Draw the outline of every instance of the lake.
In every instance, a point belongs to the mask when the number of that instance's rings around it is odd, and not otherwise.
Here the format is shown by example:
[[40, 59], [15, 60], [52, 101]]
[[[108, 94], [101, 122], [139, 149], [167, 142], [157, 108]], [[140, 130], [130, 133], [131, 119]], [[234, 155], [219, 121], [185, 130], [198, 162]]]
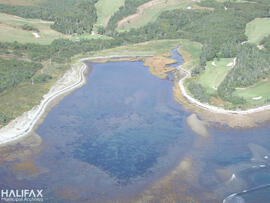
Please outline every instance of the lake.
[[[70, 94], [51, 110], [36, 132], [41, 137], [42, 143], [33, 150], [33, 146], [18, 144], [1, 153], [0, 178], [0, 188], [43, 188], [46, 202], [133, 202], [143, 197], [148, 189], [148, 196], [152, 196], [154, 203], [170, 197], [179, 202], [189, 198], [195, 201], [202, 202], [269, 202], [270, 186], [270, 141], [270, 125], [254, 129], [240, 130], [223, 127], [209, 127], [210, 138], [203, 138], [193, 132], [187, 124], [186, 120], [192, 113], [184, 110], [180, 104], [175, 101], [172, 90], [173, 86], [171, 79], [162, 80], [150, 74], [147, 67], [143, 66], [143, 62], [119, 62], [95, 63], [85, 62], [92, 70], [86, 85]], [[171, 56], [179, 62], [173, 66], [181, 64], [183, 60], [174, 49]], [[12, 152], [19, 155], [7, 160], [5, 157]], [[189, 168], [182, 167], [181, 163], [188, 163]], [[24, 156], [19, 156], [21, 151], [26, 152]], [[172, 188], [165, 191], [161, 188]]]

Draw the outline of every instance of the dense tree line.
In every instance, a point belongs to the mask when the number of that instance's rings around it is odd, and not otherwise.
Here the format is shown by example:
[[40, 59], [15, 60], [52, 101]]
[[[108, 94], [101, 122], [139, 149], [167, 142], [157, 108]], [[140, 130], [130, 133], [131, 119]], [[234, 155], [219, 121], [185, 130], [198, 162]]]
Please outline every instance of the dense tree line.
[[25, 61], [21, 60], [11, 59], [13, 60], [7, 60], [0, 58], [0, 92], [4, 91], [5, 89], [14, 87], [21, 82], [31, 78], [36, 72], [42, 68], [42, 66], [40, 63], [30, 62]]
[[121, 6], [117, 12], [111, 17], [107, 25], [106, 31], [109, 33], [113, 31], [114, 31], [117, 26], [117, 23], [125, 17], [126, 17], [135, 13], [136, 13], [138, 7], [143, 4], [151, 0], [125, 0], [124, 6]]
[[270, 35], [266, 37], [260, 42], [261, 46], [262, 44], [264, 48], [270, 51]]
[[201, 84], [198, 83], [193, 80], [189, 82], [188, 83], [187, 85], [188, 89], [195, 98], [204, 103], [209, 103], [210, 99], [210, 97], [206, 92], [206, 91]]
[[39, 28], [38, 30], [37, 28], [33, 26], [28, 24], [24, 24], [22, 27], [23, 30], [32, 31], [39, 32]]
[[41, 2], [38, 6], [24, 6], [12, 5], [0, 4], [0, 12], [11, 14], [19, 16], [26, 18], [36, 18], [45, 20], [54, 21], [54, 24], [51, 25], [52, 29], [54, 29], [62, 33], [67, 34], [71, 34], [76, 33], [80, 34], [85, 33], [91, 33], [93, 25], [96, 21], [96, 17], [97, 19], [95, 4], [97, 0], [60, 0], [54, 1], [50, 0], [46, 0]]
[[240, 104], [244, 103], [243, 99], [232, 96], [232, 94], [236, 87], [246, 87], [254, 84], [260, 79], [269, 75], [270, 71], [270, 53], [258, 49], [255, 45], [246, 44], [240, 47], [239, 52], [236, 57], [237, 57], [237, 61], [235, 66], [227, 75], [225, 79], [218, 88], [218, 92], [220, 96], [225, 100], [235, 103]]

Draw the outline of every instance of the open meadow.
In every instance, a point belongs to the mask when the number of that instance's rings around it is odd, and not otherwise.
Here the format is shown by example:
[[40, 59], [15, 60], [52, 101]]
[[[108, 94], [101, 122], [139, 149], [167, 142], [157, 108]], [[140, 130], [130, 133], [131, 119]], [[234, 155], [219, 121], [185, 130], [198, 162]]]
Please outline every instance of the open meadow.
[[256, 19], [247, 24], [246, 29], [246, 34], [248, 37], [248, 42], [253, 43], [259, 45], [259, 44], [263, 38], [268, 36], [269, 34], [270, 36], [270, 18], [256, 18]]
[[[16, 16], [0, 13], [0, 40], [4, 42], [12, 42], [17, 41], [23, 43], [32, 43], [49, 44], [55, 39], [60, 38], [65, 36], [63, 34], [51, 29], [50, 26], [54, 22], [45, 21], [38, 19], [27, 19]], [[39, 30], [39, 32], [35, 31], [30, 31], [22, 29], [24, 25], [28, 25]]]
[[95, 4], [97, 11], [97, 20], [96, 24], [99, 25], [106, 26], [108, 21], [109, 21], [110, 17], [122, 6], [123, 6], [125, 1], [123, 0], [113, 0], [115, 1], [107, 0], [100, 0]]
[[[36, 19], [28, 19], [8, 14], [0, 13], [0, 41], [5, 42], [12, 42], [16, 41], [22, 43], [29, 43], [50, 44], [54, 39], [64, 38], [69, 39], [73, 41], [79, 41], [83, 39], [89, 40], [92, 39], [110, 39], [110, 37], [105, 36], [96, 34], [92, 35], [93, 34], [72, 35], [68, 35], [58, 32], [54, 30], [50, 27], [53, 23], [53, 22]], [[22, 27], [26, 25], [38, 30], [39, 31], [31, 30], [24, 30]]]
[[132, 28], [137, 28], [145, 25], [151, 22], [154, 22], [162, 12], [170, 10], [179, 9], [185, 9], [189, 10], [194, 9], [201, 9], [204, 7], [199, 7], [196, 3], [196, 1], [182, 0], [152, 0], [142, 5], [137, 9], [137, 13], [129, 16], [123, 19], [119, 22], [118, 23], [118, 30], [120, 31], [124, 31], [128, 30]]
[[231, 69], [232, 67], [233, 59], [231, 58], [222, 58], [218, 61], [219, 60], [215, 60], [211, 62], [209, 61], [206, 66], [205, 71], [202, 71], [204, 72], [200, 74], [197, 80], [206, 90], [208, 94], [215, 94], [219, 85], [223, 81], [227, 74]]
[[270, 99], [270, 78], [268, 78], [266, 79], [261, 81], [250, 87], [238, 89], [237, 88], [233, 95], [236, 95], [242, 97], [250, 103], [253, 104], [262, 104], [266, 102]]

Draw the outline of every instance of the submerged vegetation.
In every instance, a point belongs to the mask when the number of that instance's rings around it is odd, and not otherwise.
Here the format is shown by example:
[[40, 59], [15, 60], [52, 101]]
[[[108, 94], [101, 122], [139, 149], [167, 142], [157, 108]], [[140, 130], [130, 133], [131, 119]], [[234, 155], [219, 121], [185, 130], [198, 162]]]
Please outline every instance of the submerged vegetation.
[[[60, 35], [61, 39], [56, 39], [49, 44], [43, 45], [35, 43], [5, 42], [0, 42], [1, 60], [0, 72], [1, 82], [0, 91], [4, 92], [8, 90], [19, 88], [19, 84], [34, 83], [33, 88], [47, 84], [53, 81], [61, 72], [59, 67], [66, 67], [71, 63], [74, 56], [80, 54], [85, 56], [100, 53], [120, 53], [115, 51], [128, 52], [127, 45], [131, 51], [140, 50], [142, 46], [132, 44], [160, 40], [166, 40], [177, 44], [182, 42], [186, 50], [181, 53], [186, 61], [192, 58], [189, 64], [184, 64], [184, 68], [192, 70], [192, 78], [185, 85], [193, 96], [203, 102], [212, 103], [214, 98], [223, 100], [222, 105], [227, 108], [244, 107], [249, 101], [243, 97], [244, 93], [238, 94], [237, 88], [255, 85], [261, 80], [268, 77], [270, 70], [270, 33], [264, 30], [264, 37], [259, 44], [263, 46], [258, 48], [256, 44], [245, 43], [248, 39], [246, 25], [256, 19], [268, 19], [270, 15], [270, 6], [268, 0], [250, 0], [241, 2], [205, 0], [196, 5], [207, 9], [191, 9], [183, 8], [165, 11], [153, 22], [139, 28], [119, 33], [116, 28], [119, 21], [125, 17], [135, 13], [139, 6], [150, 0], [144, 0], [136, 1], [126, 0], [121, 7], [121, 2], [110, 12], [111, 16], [100, 16], [102, 25], [97, 25], [96, 0], [63, 0], [57, 1], [43, 0], [30, 5], [0, 4], [0, 12], [6, 13], [26, 18], [34, 18], [51, 21], [45, 23], [56, 31], [78, 37], [78, 40], [65, 39]], [[217, 70], [218, 74], [226, 74], [216, 84], [215, 91], [209, 92], [203, 80], [209, 78], [200, 76], [207, 73], [207, 64], [212, 61], [219, 61], [227, 58], [236, 58], [236, 65], [227, 71]], [[42, 38], [42, 31], [38, 25], [27, 21], [19, 26], [21, 30], [30, 33], [40, 31]], [[94, 26], [100, 34], [97, 39], [83, 39], [79, 36], [92, 33]], [[0, 113], [0, 126], [15, 117], [7, 113]], [[57, 74], [42, 72], [49, 65]], [[155, 50], [165, 50], [163, 46], [155, 45]], [[144, 54], [148, 50], [142, 50]], [[217, 67], [213, 67], [212, 73]], [[101, 35], [107, 37], [102, 39]]]

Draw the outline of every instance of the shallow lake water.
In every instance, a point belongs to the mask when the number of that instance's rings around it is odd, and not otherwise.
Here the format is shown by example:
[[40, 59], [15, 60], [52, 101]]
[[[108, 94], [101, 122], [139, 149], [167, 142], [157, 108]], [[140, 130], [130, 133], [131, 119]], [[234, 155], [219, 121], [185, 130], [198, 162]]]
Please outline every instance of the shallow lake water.
[[[179, 191], [199, 202], [258, 202], [269, 202], [270, 164], [270, 126], [263, 126], [257, 129], [239, 130], [223, 127], [217, 128], [209, 127], [210, 138], [203, 138], [193, 132], [186, 123], [186, 118], [193, 112], [187, 112], [174, 100], [172, 88], [174, 83], [169, 80], [161, 80], [150, 74], [142, 62], [111, 62], [103, 64], [86, 63], [93, 68], [86, 85], [70, 94], [52, 109], [44, 121], [35, 132], [43, 139], [38, 153], [34, 153], [32, 149], [19, 144], [12, 148], [12, 152], [24, 149], [33, 152], [23, 157], [19, 156], [12, 159], [0, 162], [0, 188], [44, 188], [46, 202], [133, 202], [154, 184], [170, 174], [184, 160], [190, 160], [192, 164], [191, 170], [186, 172], [184, 176], [180, 175], [172, 181], [175, 195], [175, 202], [183, 201], [179, 195]], [[180, 61], [177, 65], [183, 62], [175, 49], [172, 53], [172, 57]], [[172, 191], [162, 192], [161, 200]], [[7, 155], [10, 151], [1, 152], [1, 158]], [[187, 181], [189, 175], [193, 177]], [[157, 191], [154, 195], [160, 195]], [[154, 202], [160, 201], [156, 198]]]

